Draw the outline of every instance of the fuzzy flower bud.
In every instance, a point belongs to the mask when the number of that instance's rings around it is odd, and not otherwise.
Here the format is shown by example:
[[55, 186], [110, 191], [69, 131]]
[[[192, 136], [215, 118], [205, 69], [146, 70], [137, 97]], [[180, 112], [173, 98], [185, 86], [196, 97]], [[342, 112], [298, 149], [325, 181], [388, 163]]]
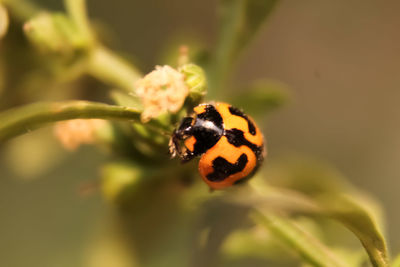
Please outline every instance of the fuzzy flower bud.
[[151, 119], [157, 117], [162, 114], [168, 112], [175, 113], [180, 110], [189, 92], [188, 87], [185, 82], [185, 77], [183, 74], [169, 66], [156, 66], [156, 69], [145, 76], [136, 83], [136, 94], [141, 100], [145, 110], [142, 112], [141, 119], [143, 122], [147, 122]]
[[70, 120], [59, 122], [55, 125], [54, 129], [54, 133], [56, 137], [60, 142], [65, 149], [72, 151], [76, 150], [80, 145], [85, 144], [92, 144], [96, 142], [97, 138], [97, 131], [107, 123], [103, 120], [97, 119], [73, 119], [75, 120]]
[[69, 17], [63, 14], [52, 13], [46, 12], [42, 12], [37, 15], [24, 24], [23, 28], [26, 35], [31, 42], [39, 49], [44, 52], [65, 54], [69, 54], [75, 50], [83, 48], [88, 45], [83, 37], [81, 36], [76, 27]]

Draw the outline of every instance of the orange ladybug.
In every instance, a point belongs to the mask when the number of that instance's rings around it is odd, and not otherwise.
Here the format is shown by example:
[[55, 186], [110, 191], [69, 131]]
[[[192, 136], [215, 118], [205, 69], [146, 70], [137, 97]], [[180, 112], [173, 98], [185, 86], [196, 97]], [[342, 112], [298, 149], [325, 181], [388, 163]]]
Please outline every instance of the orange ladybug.
[[199, 171], [204, 181], [208, 184], [211, 189], [222, 189], [243, 182], [252, 176], [261, 164], [265, 155], [264, 146], [264, 138], [258, 127], [250, 117], [246, 115], [240, 110], [226, 103], [217, 102], [213, 104], [201, 104], [195, 107], [193, 116], [183, 118], [179, 126], [173, 133], [170, 142], [170, 150], [172, 157], [179, 156], [182, 162], [187, 162], [200, 155], [199, 167]]

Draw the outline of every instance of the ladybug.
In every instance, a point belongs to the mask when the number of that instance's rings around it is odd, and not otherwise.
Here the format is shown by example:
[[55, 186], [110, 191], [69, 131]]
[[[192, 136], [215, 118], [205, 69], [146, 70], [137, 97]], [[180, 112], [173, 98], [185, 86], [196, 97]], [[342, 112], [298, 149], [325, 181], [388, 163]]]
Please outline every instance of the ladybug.
[[200, 156], [198, 168], [201, 176], [211, 189], [222, 189], [243, 182], [252, 176], [261, 164], [265, 155], [263, 136], [258, 127], [250, 117], [244, 114], [241, 110], [226, 103], [219, 102], [213, 103], [201, 104], [195, 107], [192, 116], [183, 118], [178, 128], [175, 129], [170, 140], [170, 152], [173, 157], [178, 156], [184, 164], [196, 157]]

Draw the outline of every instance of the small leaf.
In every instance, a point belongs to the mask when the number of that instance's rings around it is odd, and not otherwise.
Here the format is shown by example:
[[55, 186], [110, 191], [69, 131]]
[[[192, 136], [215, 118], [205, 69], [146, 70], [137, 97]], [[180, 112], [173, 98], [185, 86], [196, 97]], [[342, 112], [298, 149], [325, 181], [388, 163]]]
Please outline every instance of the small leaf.
[[58, 25], [63, 25], [62, 29], [68, 28], [64, 26], [70, 24], [70, 23], [66, 17], [60, 14], [55, 14], [47, 12], [42, 12], [35, 16], [25, 23], [23, 27], [25, 34], [32, 44], [41, 51], [46, 52], [64, 54], [70, 54], [74, 48], [72, 43], [67, 38], [66, 31], [60, 29]]
[[275, 215], [271, 213], [262, 212], [258, 211], [254, 211], [252, 215], [254, 221], [266, 227], [269, 231], [275, 235], [288, 246], [297, 251], [305, 261], [314, 266], [332, 267], [347, 266], [345, 263], [341, 262], [340, 258], [334, 254], [334, 252], [328, 249], [325, 245], [302, 229], [300, 226], [294, 223], [289, 219]]
[[210, 88], [219, 88], [224, 81], [229, 70], [234, 61], [243, 49], [254, 36], [257, 31], [271, 12], [278, 1], [276, 0], [220, 0], [221, 25], [220, 29], [219, 38], [216, 49], [214, 59], [215, 60], [210, 73]]
[[117, 106], [94, 102], [84, 101], [67, 101], [63, 102], [42, 102], [31, 104], [5, 111], [0, 114], [0, 143], [1, 143], [11, 138], [28, 132], [44, 126], [50, 123], [58, 121], [81, 118], [94, 118], [120, 120], [138, 121], [140, 116], [140, 112], [133, 108]]
[[382, 267], [389, 266], [389, 262], [387, 248], [385, 240], [372, 213], [368, 212], [366, 201], [362, 202], [359, 197], [354, 194], [352, 195], [348, 195], [342, 194], [333, 196], [329, 194], [317, 200], [321, 203], [328, 215], [329, 215], [341, 222], [358, 237], [368, 254], [373, 265], [377, 267]]
[[298, 159], [285, 160], [274, 167], [272, 164], [267, 175], [272, 183], [302, 192], [312, 200], [320, 207], [320, 214], [331, 217], [339, 221], [346, 227], [356, 235], [361, 242], [369, 256], [372, 264], [377, 267], [388, 266], [389, 263], [386, 242], [382, 234], [381, 225], [381, 212], [378, 204], [372, 200], [363, 195], [346, 182], [342, 175], [336, 170], [325, 163], [302, 158]]

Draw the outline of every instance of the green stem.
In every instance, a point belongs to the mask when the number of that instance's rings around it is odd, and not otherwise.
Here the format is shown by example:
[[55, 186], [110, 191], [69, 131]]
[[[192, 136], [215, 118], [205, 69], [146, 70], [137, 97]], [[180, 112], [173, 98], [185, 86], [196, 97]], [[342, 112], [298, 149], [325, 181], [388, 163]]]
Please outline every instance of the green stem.
[[85, 0], [65, 0], [65, 6], [71, 18], [74, 22], [77, 27], [77, 28], [80, 33], [89, 43], [93, 41], [94, 40], [87, 14], [86, 6], [85, 4]]
[[253, 211], [252, 217], [256, 223], [263, 225], [273, 234], [288, 246], [297, 251], [305, 261], [313, 266], [328, 267], [343, 267], [348, 265], [344, 263], [337, 256], [318, 240], [304, 231], [297, 225], [289, 220], [271, 213], [263, 212], [256, 210]]
[[102, 81], [109, 84], [113, 84], [123, 89], [129, 93], [134, 92], [134, 86], [137, 80], [143, 77], [139, 70], [138, 70], [128, 62], [116, 54], [112, 51], [99, 45], [91, 49], [89, 56], [89, 74]]
[[19, 107], [0, 113], [0, 143], [1, 143], [11, 138], [28, 132], [46, 125], [53, 122], [72, 119], [83, 118], [90, 118], [107, 119], [120, 120], [139, 121], [140, 117], [140, 113], [135, 109], [127, 107], [117, 106], [100, 103], [84, 101], [66, 101], [64, 102], [41, 102]]
[[[84, 0], [65, 0], [66, 7], [71, 18], [77, 26], [76, 28], [84, 39], [85, 38], [89, 45], [87, 52], [88, 52], [88, 59], [87, 72], [102, 82], [118, 87], [130, 93], [134, 91], [134, 86], [137, 80], [142, 77], [142, 73], [129, 62], [121, 57], [111, 50], [104, 47], [95, 40], [93, 33], [90, 27], [90, 23], [88, 19]], [[38, 12], [39, 8], [27, 1], [23, 0], [0, 0], [1, 3], [5, 3], [14, 13], [18, 18], [25, 21]]]

